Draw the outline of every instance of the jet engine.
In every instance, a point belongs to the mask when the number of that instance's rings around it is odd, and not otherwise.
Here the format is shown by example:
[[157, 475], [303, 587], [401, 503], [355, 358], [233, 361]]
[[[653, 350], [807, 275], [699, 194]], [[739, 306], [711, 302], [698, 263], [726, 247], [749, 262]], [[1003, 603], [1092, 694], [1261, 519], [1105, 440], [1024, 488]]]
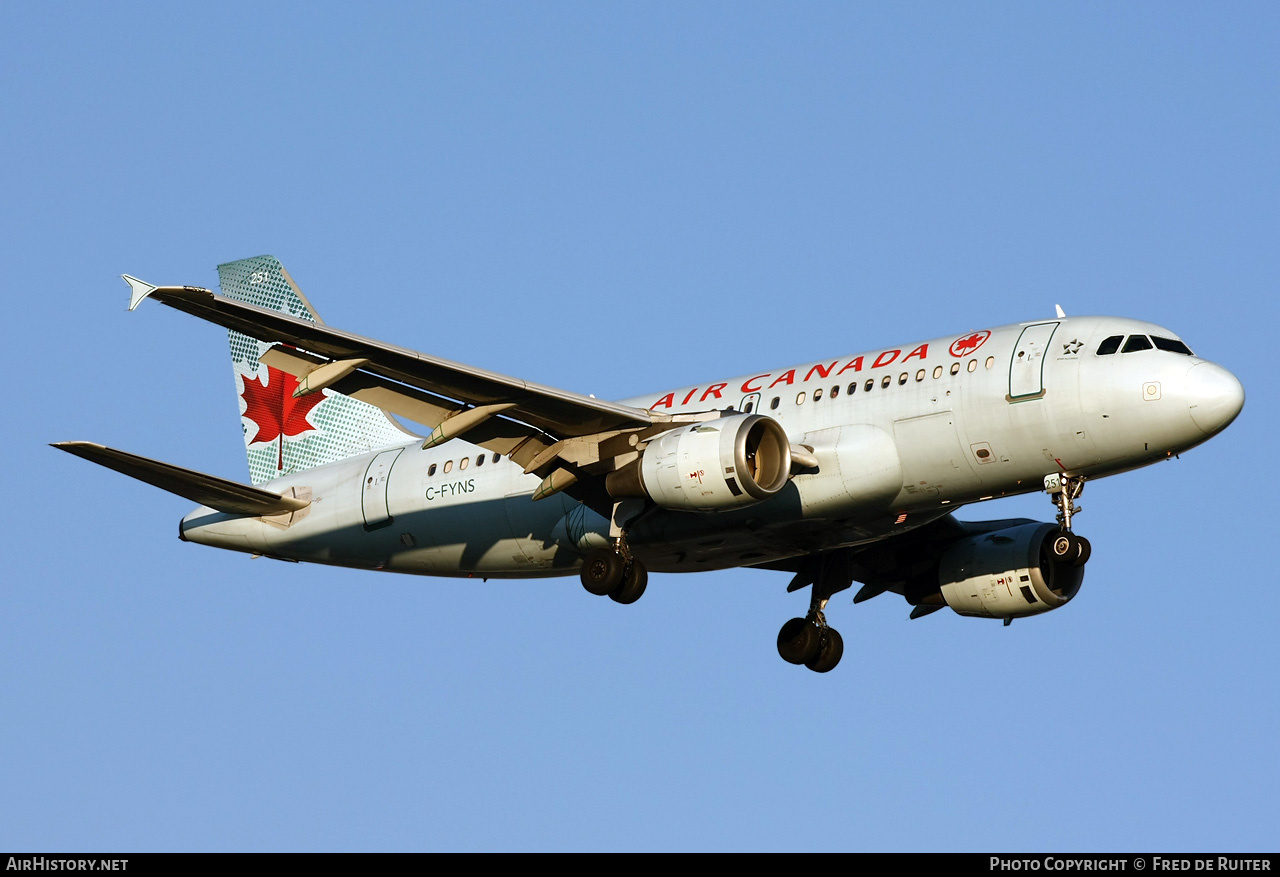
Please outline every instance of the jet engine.
[[787, 483], [791, 466], [790, 442], [782, 426], [772, 418], [757, 414], [738, 414], [711, 421], [705, 421], [665, 432], [650, 440], [638, 461], [609, 475], [605, 485], [613, 497], [646, 496], [663, 508], [696, 511], [716, 511], [754, 504], [775, 494]]
[[1053, 550], [1054, 542], [1062, 536], [1056, 524], [1034, 522], [964, 538], [950, 545], [941, 557], [935, 581], [928, 587], [907, 587], [908, 601], [919, 606], [948, 606], [960, 615], [1008, 619], [1043, 613], [1063, 606], [1077, 594], [1083, 579], [1083, 564], [1079, 561], [1058, 559]]

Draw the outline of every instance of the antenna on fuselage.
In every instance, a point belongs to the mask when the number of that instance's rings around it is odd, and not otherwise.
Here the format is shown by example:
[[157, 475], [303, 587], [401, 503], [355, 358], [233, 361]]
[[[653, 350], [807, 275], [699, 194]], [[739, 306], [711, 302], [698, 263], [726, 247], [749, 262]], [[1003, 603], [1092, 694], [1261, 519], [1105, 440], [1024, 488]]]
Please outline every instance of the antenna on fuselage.
[[1066, 317], [1065, 313], [1059, 304], [1055, 304], [1056, 316], [1061, 319]]

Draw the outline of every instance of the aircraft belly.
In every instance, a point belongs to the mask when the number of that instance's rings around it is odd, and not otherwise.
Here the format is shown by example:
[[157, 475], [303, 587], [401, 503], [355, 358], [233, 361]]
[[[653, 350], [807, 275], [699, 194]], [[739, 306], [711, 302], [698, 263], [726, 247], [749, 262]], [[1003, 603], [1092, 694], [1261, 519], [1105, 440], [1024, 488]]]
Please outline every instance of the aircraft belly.
[[953, 511], [954, 505], [920, 512], [899, 524], [897, 515], [878, 513], [874, 516], [837, 521], [820, 519], [793, 519], [771, 520], [764, 516], [736, 520], [732, 522], [699, 520], [709, 517], [678, 512], [655, 516], [632, 531], [632, 550], [652, 572], [681, 572], [748, 566], [831, 549], [873, 543], [924, 525]]

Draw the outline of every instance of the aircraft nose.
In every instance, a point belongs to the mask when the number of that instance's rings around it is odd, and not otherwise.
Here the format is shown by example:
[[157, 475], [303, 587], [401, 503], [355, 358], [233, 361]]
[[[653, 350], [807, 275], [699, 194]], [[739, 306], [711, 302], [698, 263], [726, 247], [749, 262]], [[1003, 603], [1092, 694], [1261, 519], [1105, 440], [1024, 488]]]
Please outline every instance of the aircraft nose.
[[1212, 435], [1218, 433], [1233, 421], [1242, 409], [1245, 398], [1243, 386], [1237, 378], [1226, 369], [1213, 363], [1204, 362], [1194, 365], [1188, 372], [1186, 386], [1191, 417], [1197, 426], [1207, 434]]

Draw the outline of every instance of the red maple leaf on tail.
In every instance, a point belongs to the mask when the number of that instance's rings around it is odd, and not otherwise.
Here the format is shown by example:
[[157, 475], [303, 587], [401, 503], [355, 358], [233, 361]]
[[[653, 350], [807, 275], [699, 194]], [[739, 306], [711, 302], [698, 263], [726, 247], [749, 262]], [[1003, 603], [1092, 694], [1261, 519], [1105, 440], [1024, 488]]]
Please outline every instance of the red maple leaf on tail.
[[258, 428], [250, 440], [250, 444], [264, 444], [279, 439], [278, 470], [283, 470], [283, 444], [285, 438], [295, 438], [318, 430], [307, 418], [312, 409], [325, 399], [328, 391], [319, 391], [295, 399], [292, 394], [300, 384], [295, 377], [278, 369], [269, 367], [266, 381], [261, 383], [258, 377], [243, 376], [242, 397], [247, 405], [243, 415]]

